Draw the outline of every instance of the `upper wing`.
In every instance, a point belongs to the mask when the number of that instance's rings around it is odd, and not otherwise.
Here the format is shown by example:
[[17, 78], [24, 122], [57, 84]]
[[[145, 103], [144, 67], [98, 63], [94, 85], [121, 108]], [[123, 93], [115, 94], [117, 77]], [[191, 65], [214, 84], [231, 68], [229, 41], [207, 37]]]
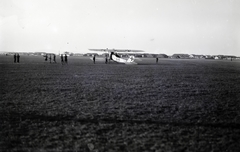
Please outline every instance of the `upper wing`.
[[104, 52], [109, 50], [107, 49], [88, 49], [91, 51], [95, 51]]
[[108, 51], [112, 52], [116, 52], [114, 51], [119, 52], [145, 52], [142, 50], [138, 50], [124, 49], [88, 49], [91, 51], [95, 51], [106, 52], [110, 52]]
[[117, 49], [115, 50], [114, 48], [115, 51], [120, 52], [145, 52], [142, 50], [138, 50], [124, 49]]

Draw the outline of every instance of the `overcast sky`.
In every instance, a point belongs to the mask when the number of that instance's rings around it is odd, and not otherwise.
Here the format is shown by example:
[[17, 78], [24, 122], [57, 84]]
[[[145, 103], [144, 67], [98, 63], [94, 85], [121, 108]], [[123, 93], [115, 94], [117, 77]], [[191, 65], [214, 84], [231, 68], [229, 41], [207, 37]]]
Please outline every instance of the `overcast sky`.
[[76, 52], [86, 52], [90, 48], [100, 49], [104, 48], [125, 49], [140, 49], [148, 52], [163, 53], [170, 55], [174, 53], [203, 54], [209, 54], [216, 55], [220, 54], [240, 56], [240, 0], [0, 0], [0, 51], [38, 51], [61, 52], [65, 51]]

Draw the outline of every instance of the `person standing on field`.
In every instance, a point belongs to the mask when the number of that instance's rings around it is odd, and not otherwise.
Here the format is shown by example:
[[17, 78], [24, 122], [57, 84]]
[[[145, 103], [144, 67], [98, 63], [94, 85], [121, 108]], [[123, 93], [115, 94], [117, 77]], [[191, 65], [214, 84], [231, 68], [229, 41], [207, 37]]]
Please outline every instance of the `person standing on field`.
[[95, 54], [93, 57], [93, 62], [95, 65]]
[[105, 64], [109, 63], [108, 62], [108, 58], [106, 54], [105, 59]]
[[68, 62], [67, 55], [65, 53], [65, 62], [67, 65]]
[[16, 63], [16, 52], [14, 55], [14, 63]]
[[49, 58], [50, 62], [51, 64], [51, 53]]
[[17, 61], [19, 64], [20, 60], [20, 56], [21, 55], [17, 54]]
[[54, 53], [53, 58], [53, 62], [56, 63], [56, 55]]
[[48, 59], [47, 53], [45, 56], [45, 61], [49, 60]]
[[62, 65], [64, 62], [63, 58], [63, 54], [61, 54], [61, 61]]
[[158, 57], [156, 57], [156, 63], [158, 63]]

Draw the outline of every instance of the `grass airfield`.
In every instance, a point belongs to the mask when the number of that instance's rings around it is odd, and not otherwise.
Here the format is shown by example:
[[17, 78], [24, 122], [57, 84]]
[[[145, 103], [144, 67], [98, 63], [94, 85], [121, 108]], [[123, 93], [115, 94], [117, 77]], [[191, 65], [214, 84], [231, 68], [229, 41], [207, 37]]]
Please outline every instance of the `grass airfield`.
[[46, 62], [42, 56], [20, 56], [20, 63], [13, 63], [13, 56], [0, 56], [0, 94], [0, 151], [129, 151], [229, 151], [240, 151], [240, 65], [239, 61], [220, 60], [174, 59], [160, 59], [157, 65], [154, 58], [143, 59], [138, 65], [104, 64], [104, 61], [96, 60], [96, 65], [87, 57], [68, 57], [68, 65], [61, 65], [59, 56], [57, 56], [57, 63]]

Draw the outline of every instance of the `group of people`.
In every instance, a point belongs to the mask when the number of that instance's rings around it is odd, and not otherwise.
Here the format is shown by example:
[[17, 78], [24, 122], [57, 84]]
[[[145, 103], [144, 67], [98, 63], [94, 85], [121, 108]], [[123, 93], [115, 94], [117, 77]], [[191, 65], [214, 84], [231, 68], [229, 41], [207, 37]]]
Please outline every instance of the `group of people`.
[[[53, 54], [53, 62], [56, 63], [56, 56], [57, 55]], [[49, 57], [50, 63], [52, 63], [52, 58], [51, 53]], [[45, 56], [45, 61], [49, 60], [48, 59], [48, 55]]]
[[64, 64], [64, 63], [67, 64], [68, 62], [68, 58], [66, 57], [69, 57], [65, 54], [64, 58], [62, 53], [61, 55], [61, 63]]
[[[47, 53], [45, 56], [45, 61], [48, 61], [48, 58], [51, 64], [53, 62], [53, 63], [57, 63], [56, 60], [56, 55], [54, 54], [49, 54], [49, 58], [48, 57]], [[61, 63], [64, 64], [64, 63], [67, 64], [68, 62], [68, 57], [65, 53], [64, 57], [62, 53], [61, 55]], [[19, 63], [20, 61], [20, 55], [15, 53], [14, 56], [14, 63]], [[52, 60], [53, 58], [53, 61]]]
[[20, 55], [15, 53], [14, 56], [14, 63], [17, 63], [15, 62], [19, 63], [20, 61]]
[[[68, 57], [65, 53], [64, 57], [62, 53], [61, 55], [61, 63], [64, 64], [64, 63], [67, 64], [68, 62], [68, 58], [66, 57]], [[57, 55], [53, 54], [53, 63], [56, 63], [56, 56]], [[50, 53], [49, 60], [51, 64], [52, 62], [52, 56]], [[45, 56], [45, 61], [48, 61], [48, 55]]]

